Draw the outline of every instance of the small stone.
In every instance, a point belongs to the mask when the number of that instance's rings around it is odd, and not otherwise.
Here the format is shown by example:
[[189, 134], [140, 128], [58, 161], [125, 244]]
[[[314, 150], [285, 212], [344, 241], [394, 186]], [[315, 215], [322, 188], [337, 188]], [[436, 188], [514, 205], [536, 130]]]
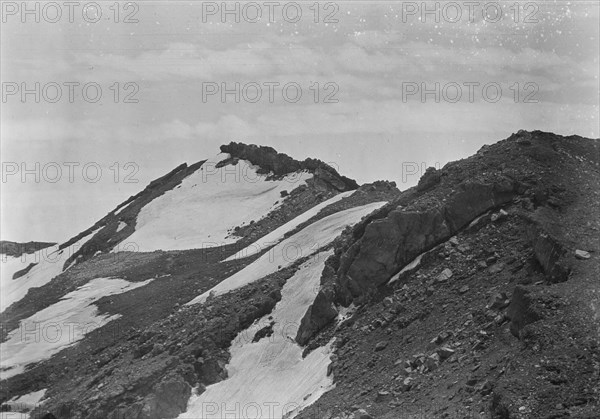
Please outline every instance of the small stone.
[[496, 262], [498, 258], [496, 255], [491, 255], [493, 256], [489, 256], [486, 260], [486, 262], [488, 265]]
[[504, 264], [500, 262], [499, 262], [490, 267], [489, 270], [490, 273], [495, 274], [501, 272], [504, 268]]
[[373, 419], [373, 417], [363, 409], [360, 409], [355, 412], [354, 411], [353, 419]]
[[451, 278], [453, 274], [453, 273], [450, 269], [446, 268], [437, 276], [437, 281], [440, 282], [444, 282]]
[[453, 245], [458, 246], [459, 244], [459, 242], [456, 236], [453, 236], [453, 237], [449, 239], [449, 242]]
[[387, 341], [381, 341], [376, 344], [375, 349], [376, 352], [384, 350], [388, 345], [390, 343]]
[[[433, 371], [437, 368], [439, 361], [438, 359], [437, 363], [435, 358], [433, 358], [429, 357], [425, 359], [424, 365], [427, 371]], [[439, 359], [439, 355], [438, 358]]]
[[528, 409], [524, 406], [519, 407], [519, 412], [524, 412]]
[[458, 246], [457, 245], [457, 250], [462, 253], [464, 254], [470, 251], [470, 247], [466, 245], [462, 244]]
[[454, 350], [445, 346], [443, 346], [436, 351], [440, 358], [440, 360], [444, 360], [448, 358], [454, 354], [455, 352]]
[[493, 389], [493, 385], [489, 380], [485, 380], [481, 385], [479, 390], [482, 395], [490, 395]]
[[378, 402], [382, 402], [390, 400], [392, 396], [390, 392], [386, 391], [380, 391], [377, 393], [376, 400]]
[[577, 259], [584, 260], [589, 259], [591, 256], [589, 252], [577, 249], [576, 251], [575, 249], [575, 256]]
[[506, 293], [502, 292], [500, 293], [496, 293], [491, 297], [489, 307], [490, 309], [497, 310], [503, 309], [509, 305], [510, 301], [507, 297]]
[[383, 299], [383, 303], [384, 307], [389, 307], [393, 305], [394, 301], [392, 297], [387, 297]]
[[469, 286], [465, 285], [463, 286], [459, 289], [459, 293], [462, 294], [463, 294], [469, 291]]

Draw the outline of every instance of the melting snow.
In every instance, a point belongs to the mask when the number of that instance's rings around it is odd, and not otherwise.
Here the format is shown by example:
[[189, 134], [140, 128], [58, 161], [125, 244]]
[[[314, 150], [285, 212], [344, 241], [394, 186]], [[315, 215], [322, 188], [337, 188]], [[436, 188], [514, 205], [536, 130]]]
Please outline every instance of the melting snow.
[[148, 284], [152, 279], [146, 281], [133, 283], [122, 279], [106, 278], [96, 278], [76, 290], [67, 294], [58, 302], [21, 321], [18, 328], [10, 332], [6, 341], [0, 344], [1, 364], [0, 378], [5, 379], [21, 373], [25, 370], [26, 365], [47, 359], [64, 348], [72, 345], [83, 338], [88, 333], [121, 316], [119, 315], [99, 315], [97, 307], [93, 303], [104, 296], [123, 293]]
[[[303, 349], [294, 340], [300, 322], [306, 311], [315, 298], [325, 261], [333, 252], [329, 251], [315, 255], [301, 266], [299, 270], [287, 281], [282, 290], [282, 298], [271, 313], [256, 322], [254, 326], [238, 335], [230, 348], [231, 360], [227, 367], [228, 379], [207, 387], [201, 395], [193, 395], [189, 401], [187, 411], [178, 418], [220, 418], [225, 417], [248, 418], [279, 418], [288, 413], [292, 417], [302, 409], [311, 404], [333, 386], [333, 377], [327, 377], [327, 369], [330, 362], [330, 344], [312, 351], [306, 358], [302, 358]], [[274, 322], [272, 335], [253, 343], [254, 331], [271, 322]]]
[[128, 238], [128, 242], [136, 243], [139, 251], [174, 250], [214, 247], [237, 242], [238, 238], [230, 236], [230, 230], [239, 225], [260, 219], [277, 206], [276, 202], [281, 200], [281, 192], [285, 190], [289, 191], [304, 184], [313, 175], [307, 172], [300, 172], [291, 177], [275, 181], [266, 181], [266, 175], [257, 175], [255, 167], [241, 159], [235, 166], [229, 165], [216, 169], [215, 165], [226, 158], [228, 154], [221, 154], [205, 162], [200, 169], [184, 179], [179, 186], [158, 197], [142, 208], [137, 218], [136, 231]]
[[203, 303], [210, 294], [219, 295], [246, 285], [289, 265], [302, 257], [308, 256], [332, 242], [342, 231], [346, 226], [355, 224], [364, 216], [386, 204], [386, 202], [377, 202], [349, 209], [333, 214], [313, 223], [297, 233], [281, 242], [248, 266], [221, 282], [211, 289], [186, 304]]
[[286, 233], [294, 229], [319, 213], [322, 209], [351, 195], [355, 192], [353, 191], [347, 191], [339, 194], [317, 205], [269, 233], [225, 260], [225, 261], [229, 261], [254, 255], [271, 246], [281, 241]]
[[119, 232], [120, 231], [127, 226], [127, 224], [121, 221], [119, 221], [118, 228], [117, 226], [116, 232]]
[[[22, 299], [31, 287], [40, 287], [51, 281], [55, 277], [63, 272], [63, 266], [66, 260], [81, 248], [81, 247], [95, 231], [93, 231], [74, 244], [67, 247], [61, 250], [55, 245], [38, 251], [32, 254], [23, 255], [18, 258], [8, 258], [2, 265], [0, 288], [1, 292], [0, 301], [0, 313], [12, 304]], [[14, 273], [29, 266], [30, 263], [37, 263], [27, 274], [14, 280], [12, 278]]]
[[424, 252], [418, 256], [403, 268], [396, 274], [389, 279], [388, 285], [390, 285], [399, 280], [400, 276], [406, 272], [411, 271], [417, 268], [420, 264], [422, 258], [422, 256], [429, 252]]
[[25, 412], [30, 412], [38, 406], [45, 395], [46, 389], [44, 389], [33, 392], [20, 396], [15, 397], [2, 405], [5, 406], [10, 406], [11, 412], [6, 412], [2, 414], [1, 419], [29, 418], [31, 416]]

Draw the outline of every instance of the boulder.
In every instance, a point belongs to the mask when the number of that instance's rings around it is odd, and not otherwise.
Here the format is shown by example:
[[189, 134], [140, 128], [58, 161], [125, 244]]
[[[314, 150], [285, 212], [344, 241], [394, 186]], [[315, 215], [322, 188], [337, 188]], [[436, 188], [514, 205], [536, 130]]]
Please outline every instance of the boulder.
[[453, 272], [450, 269], [446, 268], [437, 276], [436, 280], [439, 282], [444, 282], [451, 278], [453, 276]]
[[385, 283], [396, 273], [422, 253], [449, 239], [478, 216], [513, 199], [517, 190], [510, 179], [502, 179], [492, 184], [466, 181], [458, 185], [454, 193], [448, 197], [445, 203], [439, 202], [421, 210], [406, 210], [402, 206], [386, 208], [387, 213], [381, 214], [364, 225], [364, 233], [347, 250], [340, 258], [340, 266], [337, 273], [340, 285], [356, 297]]
[[536, 308], [534, 300], [531, 295], [531, 291], [525, 287], [520, 285], [515, 287], [510, 304], [507, 310], [506, 317], [511, 320], [510, 327], [510, 331], [514, 336], [519, 337], [521, 330], [527, 325], [541, 319], [542, 317], [539, 310]]
[[535, 257], [540, 264], [549, 282], [555, 283], [559, 282], [563, 282], [568, 279], [571, 269], [570, 262], [567, 256], [567, 252], [560, 242], [549, 234], [537, 228], [532, 228], [529, 233], [532, 238], [532, 243]]
[[312, 305], [308, 309], [302, 319], [296, 336], [296, 341], [301, 345], [306, 345], [312, 336], [336, 317], [337, 317], [338, 313], [331, 301], [321, 289], [317, 295]]
[[388, 345], [390, 343], [387, 341], [381, 341], [377, 343], [374, 349], [375, 351], [376, 352], [384, 350]]
[[575, 256], [577, 259], [584, 260], [589, 259], [591, 256], [589, 252], [577, 249], [576, 251], [575, 249]]

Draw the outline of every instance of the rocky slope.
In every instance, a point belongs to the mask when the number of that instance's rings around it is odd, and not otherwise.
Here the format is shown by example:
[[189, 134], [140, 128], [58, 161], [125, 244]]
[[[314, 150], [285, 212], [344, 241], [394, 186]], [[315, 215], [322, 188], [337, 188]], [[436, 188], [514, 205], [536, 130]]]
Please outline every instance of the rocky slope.
[[[1, 312], [3, 354], [1, 399], [5, 410], [17, 409], [32, 393], [45, 395], [35, 414], [50, 411], [56, 417], [150, 417], [154, 418], [175, 417], [184, 410], [191, 393], [226, 377], [225, 367], [229, 359], [228, 348], [236, 334], [248, 328], [258, 318], [269, 313], [280, 298], [281, 288], [307, 256], [328, 243], [302, 243], [292, 239], [306, 228], [336, 214], [378, 201], [391, 199], [400, 192], [389, 183], [374, 184], [366, 194], [364, 186], [356, 195], [351, 190], [359, 185], [319, 161], [297, 162], [270, 149], [242, 146], [254, 150], [246, 161], [235, 154], [221, 154], [215, 167], [207, 165], [208, 160], [189, 166], [184, 164], [152, 183], [137, 195], [131, 197], [90, 228], [58, 247], [59, 257], [40, 256], [42, 262], [24, 276], [11, 281], [9, 289], [35, 284]], [[139, 228], [140, 215], [160, 198], [167, 207], [177, 205], [174, 192], [186, 187], [206, 194], [205, 199], [197, 200], [197, 212], [201, 216], [203, 202], [215, 201], [203, 170], [216, 178], [218, 188], [228, 188], [235, 193], [247, 193], [239, 198], [243, 209], [254, 195], [269, 199], [265, 192], [278, 185], [285, 188], [271, 206], [271, 210], [250, 222], [232, 223], [229, 229], [233, 243], [186, 250], [145, 252], [136, 251], [140, 244], [131, 239]], [[208, 290], [269, 252], [275, 243], [286, 238], [304, 254], [287, 254], [267, 277], [218, 298], [210, 304], [183, 306], [194, 297]], [[68, 319], [59, 314], [71, 310], [63, 307], [99, 279], [111, 284], [111, 278], [118, 278], [136, 289], [88, 298], [95, 315], [86, 321], [76, 314], [86, 306], [79, 305]], [[283, 231], [280, 238], [259, 247], [256, 255], [225, 260], [259, 239], [283, 227], [302, 214], [306, 220]], [[188, 184], [195, 175], [199, 183]]]
[[[66, 250], [76, 241], [85, 241], [79, 250], [63, 257], [65, 269], [45, 282], [38, 280], [40, 266], [18, 279], [39, 284], [1, 313], [3, 343], [10, 352], [23, 343], [14, 338], [19, 329], [43, 338], [31, 348], [50, 343], [44, 322], [38, 330], [23, 322], [58, 306], [105, 277], [124, 280], [131, 291], [100, 294], [89, 305], [95, 307], [94, 326], [49, 357], [36, 357], [19, 374], [5, 367], [0, 396], [4, 409], [19, 409], [19, 403], [37, 398], [28, 409], [58, 418], [192, 418], [185, 411], [202, 412], [201, 417], [265, 417], [348, 418], [452, 417], [519, 418], [597, 417], [600, 394], [600, 308], [598, 251], [600, 158], [598, 140], [521, 131], [507, 139], [481, 149], [475, 156], [427, 171], [416, 187], [400, 192], [393, 183], [381, 182], [359, 186], [318, 160], [296, 161], [270, 148], [233, 143], [223, 146], [218, 168], [229, 172], [251, 164], [266, 189], [249, 189], [248, 199], [259, 192], [261, 196], [287, 179], [310, 175], [304, 184], [290, 183], [264, 217], [230, 226], [231, 245], [148, 252], [109, 252], [141, 228], [140, 218], [151, 202], [178, 202], [176, 192], [206, 186], [189, 181], [201, 171], [205, 160], [192, 166], [182, 165], [121, 205], [94, 226], [61, 247]], [[216, 405], [213, 388], [227, 391], [225, 406]]]
[[[421, 414], [427, 417], [557, 418], [562, 417], [598, 417], [600, 389], [600, 354], [598, 343], [600, 328], [598, 269], [600, 195], [597, 186], [600, 179], [598, 141], [574, 136], [567, 138], [537, 131], [521, 132], [491, 146], [484, 147], [473, 157], [446, 165], [441, 171], [429, 170], [414, 189], [403, 192], [398, 198], [345, 233], [338, 241], [322, 277], [322, 289], [303, 321], [297, 338], [311, 349], [336, 336], [337, 350], [332, 369], [337, 385], [300, 417], [309, 417], [310, 410], [326, 417], [376, 417], [396, 418], [401, 413]], [[342, 324], [333, 321], [349, 304], [352, 309]]]

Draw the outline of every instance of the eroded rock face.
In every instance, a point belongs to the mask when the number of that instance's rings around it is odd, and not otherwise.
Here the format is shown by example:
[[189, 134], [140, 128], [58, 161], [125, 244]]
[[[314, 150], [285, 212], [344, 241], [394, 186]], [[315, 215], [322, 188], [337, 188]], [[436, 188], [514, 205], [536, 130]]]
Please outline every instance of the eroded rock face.
[[553, 283], [563, 282], [568, 279], [571, 269], [571, 264], [567, 254], [567, 250], [560, 244], [558, 240], [547, 233], [537, 228], [532, 228], [530, 232], [532, 239], [532, 245], [536, 259], [540, 264], [548, 280]]
[[448, 198], [447, 202], [421, 211], [408, 211], [399, 207], [389, 212], [387, 217], [373, 221], [367, 225], [361, 239], [352, 245], [348, 252], [352, 257], [342, 257], [342, 265], [338, 273], [340, 284], [348, 289], [353, 296], [357, 296], [366, 289], [377, 287], [385, 283], [404, 266], [420, 254], [449, 238], [479, 215], [491, 209], [506, 203], [513, 199], [516, 193], [516, 188], [510, 180], [506, 179], [498, 183], [488, 184], [465, 182], [459, 185], [455, 193]]
[[323, 291], [320, 291], [312, 304], [308, 309], [303, 317], [295, 340], [301, 345], [305, 345], [315, 332], [319, 330], [335, 318], [338, 314], [330, 298], [327, 297]]
[[510, 329], [511, 333], [518, 338], [521, 330], [527, 325], [541, 319], [542, 317], [540, 313], [536, 308], [529, 289], [523, 286], [517, 286], [514, 290], [510, 304], [507, 310], [507, 317], [511, 320]]

